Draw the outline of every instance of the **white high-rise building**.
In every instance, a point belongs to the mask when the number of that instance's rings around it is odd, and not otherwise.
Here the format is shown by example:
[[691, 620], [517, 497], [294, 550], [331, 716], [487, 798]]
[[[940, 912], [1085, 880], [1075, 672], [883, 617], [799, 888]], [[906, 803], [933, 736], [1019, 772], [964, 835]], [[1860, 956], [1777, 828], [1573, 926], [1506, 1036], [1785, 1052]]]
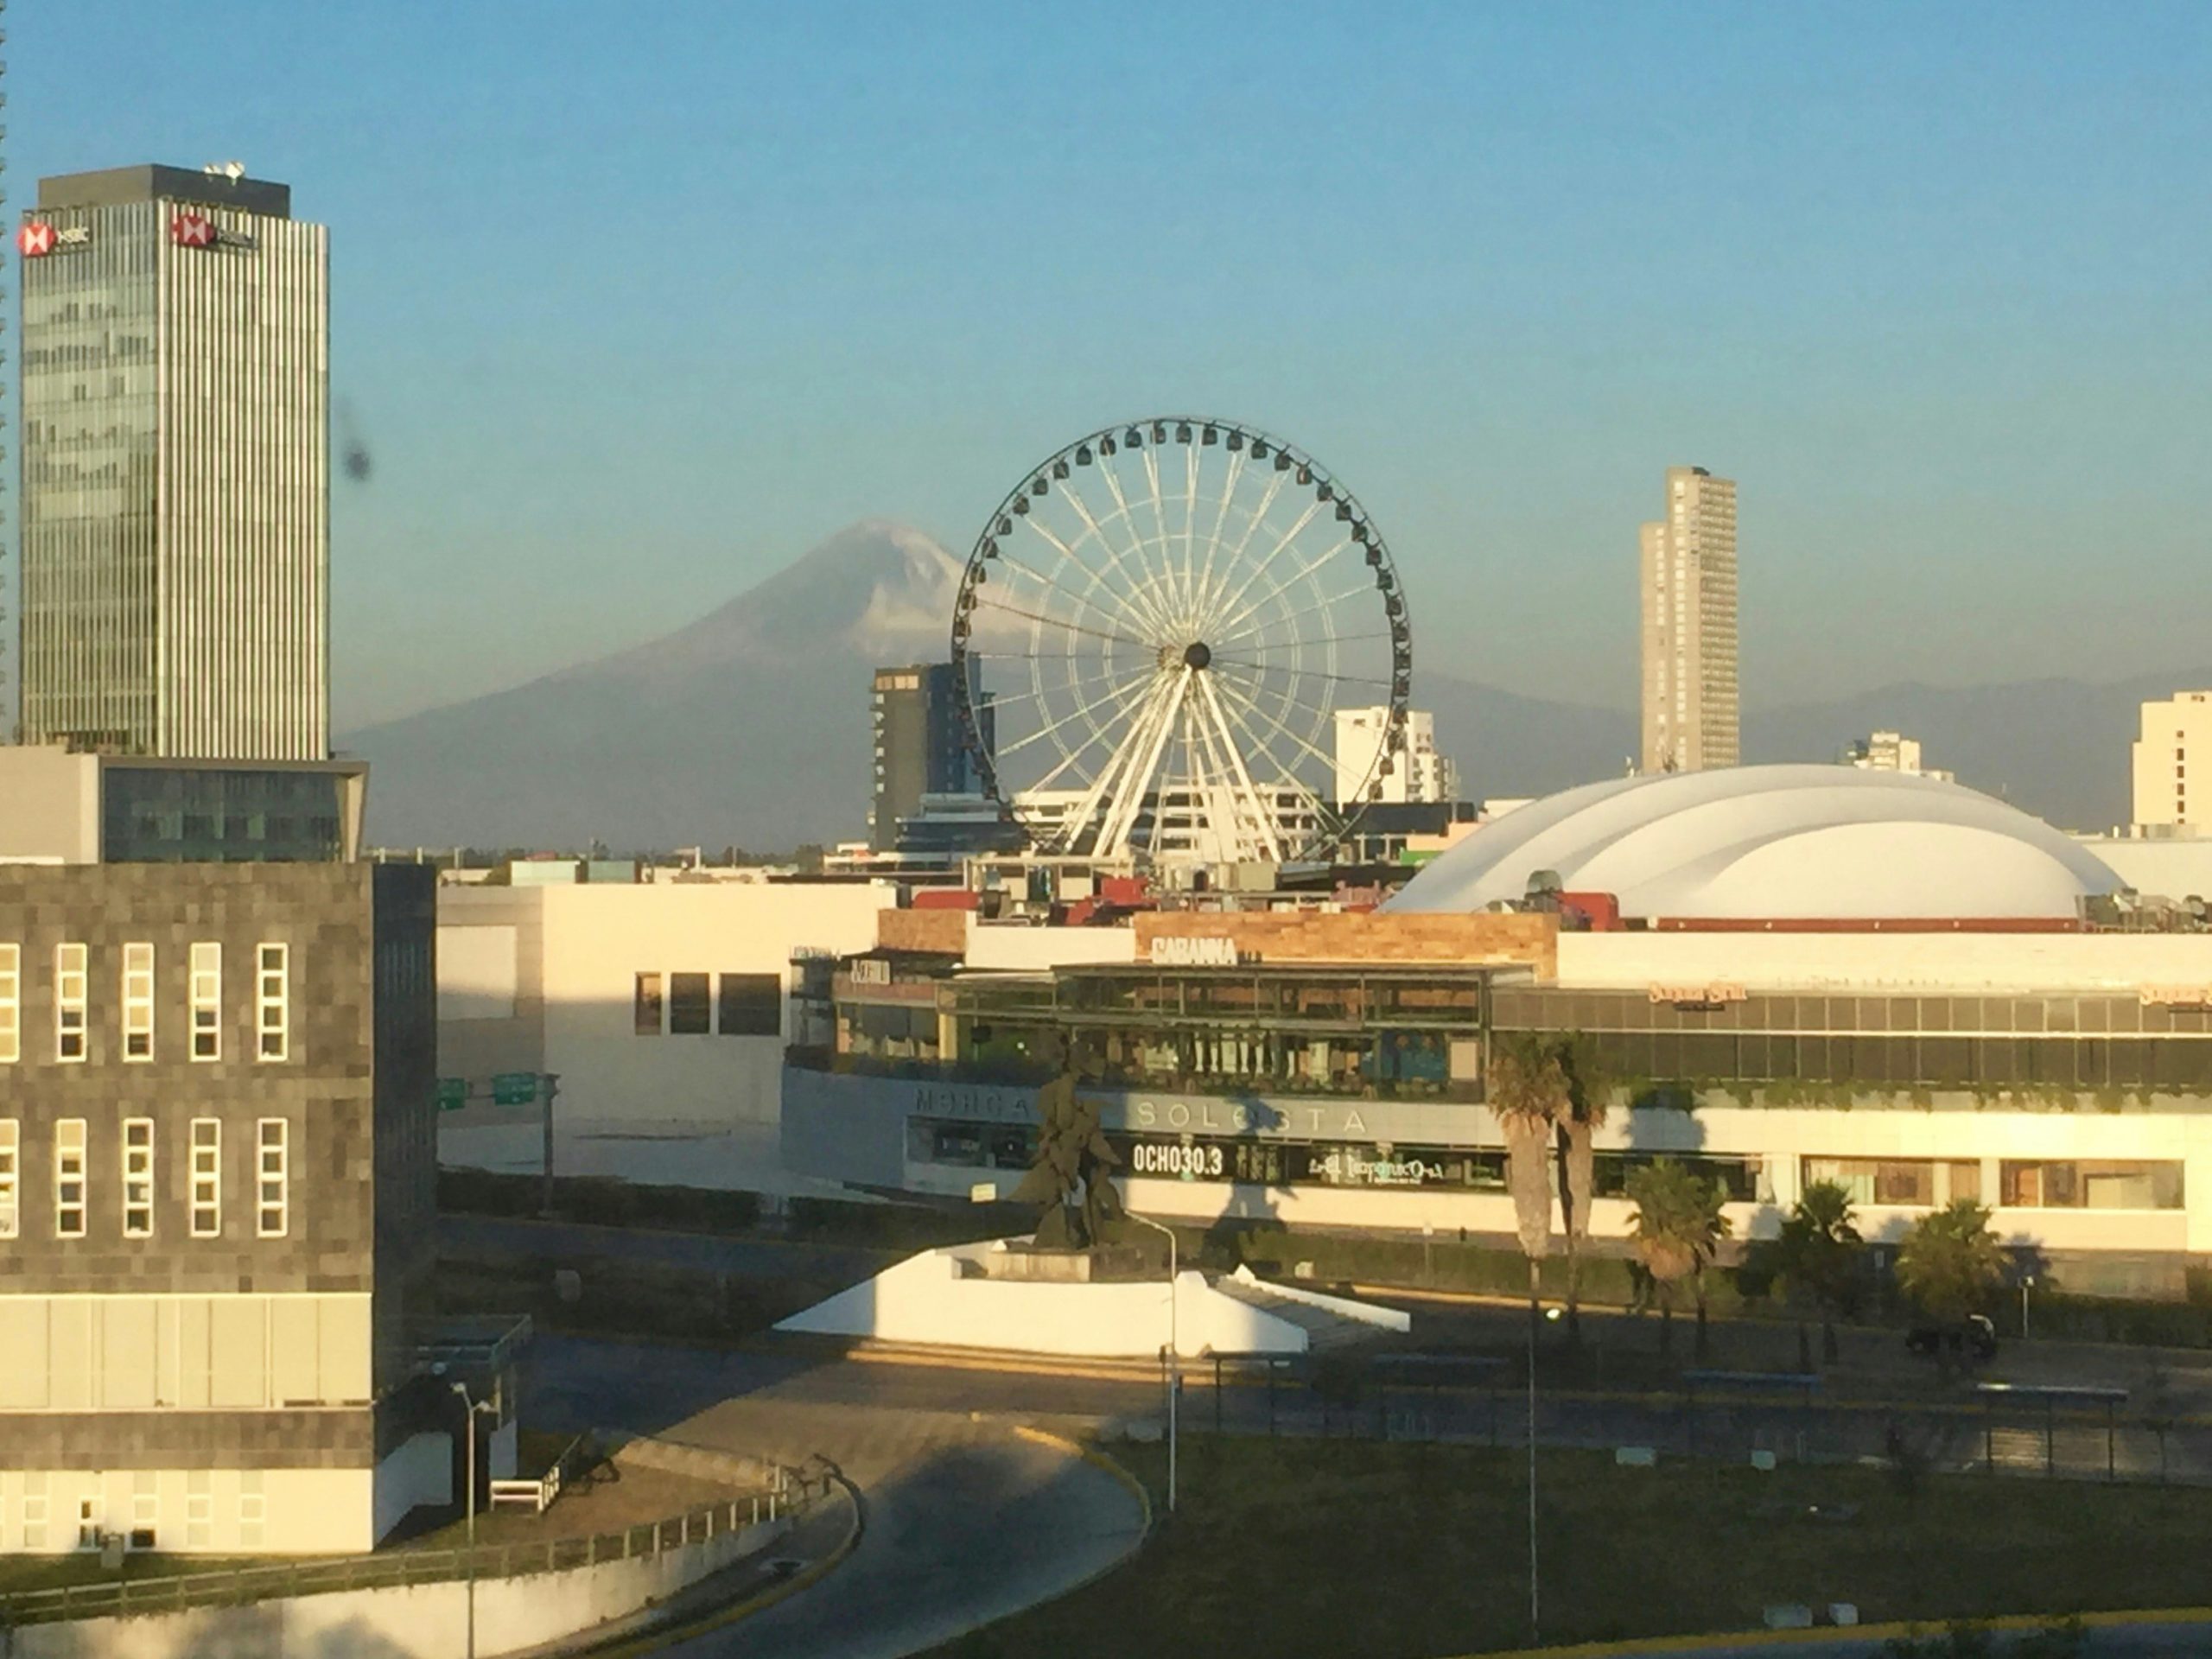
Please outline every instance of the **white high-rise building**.
[[1394, 757], [1389, 772], [1381, 775], [1376, 763], [1388, 727], [1389, 709], [1384, 705], [1337, 710], [1334, 715], [1335, 801], [1347, 805], [1357, 799], [1389, 803], [1447, 802], [1458, 798], [1454, 763], [1436, 751], [1432, 713], [1409, 709], [1407, 714], [1404, 752]]
[[[2133, 745], [2133, 821], [2139, 833], [2202, 834], [2212, 819], [2212, 791], [2204, 787], [2208, 772], [2212, 772], [2212, 690], [2178, 691], [2170, 699], [2145, 702], [2141, 705], [2139, 737]], [[2192, 772], [2197, 785], [2192, 797]]]
[[17, 233], [22, 286], [22, 721], [24, 740], [131, 755], [249, 760], [323, 760], [328, 754], [327, 230], [291, 218], [289, 186], [247, 178], [234, 166], [197, 170], [145, 165], [45, 179]]
[[1738, 690], [1736, 484], [1698, 467], [1679, 467], [1668, 469], [1666, 517], [1641, 528], [1642, 652], [1642, 766], [1647, 773], [1735, 766], [1741, 758]]

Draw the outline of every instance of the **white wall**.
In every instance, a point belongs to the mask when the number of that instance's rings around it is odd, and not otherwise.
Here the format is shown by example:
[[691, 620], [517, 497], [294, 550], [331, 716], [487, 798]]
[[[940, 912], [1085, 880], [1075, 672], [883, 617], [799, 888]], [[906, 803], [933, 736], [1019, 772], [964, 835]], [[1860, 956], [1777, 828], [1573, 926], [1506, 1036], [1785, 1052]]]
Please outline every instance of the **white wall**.
[[1126, 926], [1098, 927], [1031, 927], [976, 923], [971, 918], [968, 929], [965, 962], [969, 968], [1006, 970], [1040, 970], [1058, 965], [1084, 963], [1128, 963], [1136, 960], [1135, 929]]
[[1735, 932], [1687, 931], [1562, 932], [1559, 937], [1558, 984], [1598, 988], [1721, 982], [1781, 989], [1856, 987], [1923, 989], [1932, 993], [1968, 993], [1985, 988], [2012, 990], [2132, 989], [2144, 985], [2212, 984], [2212, 934]]
[[[377, 1541], [376, 1471], [359, 1469], [240, 1471], [237, 1469], [63, 1471], [10, 1469], [0, 1472], [0, 1554], [62, 1554], [76, 1549], [80, 1502], [91, 1501], [92, 1523], [103, 1532], [128, 1532], [135, 1527], [151, 1526], [162, 1553], [226, 1555], [343, 1554], [368, 1551]], [[204, 1536], [194, 1531], [194, 1511], [206, 1516]], [[30, 1517], [42, 1504], [44, 1523], [35, 1528]]]
[[[454, 1582], [335, 1592], [231, 1607], [27, 1625], [13, 1632], [11, 1659], [191, 1659], [214, 1653], [249, 1659], [311, 1653], [321, 1659], [461, 1659], [465, 1651], [468, 1585]], [[475, 1582], [476, 1651], [485, 1659], [560, 1640], [632, 1612], [772, 1543], [790, 1529], [781, 1519], [646, 1556], [550, 1573]]]
[[[680, 1141], [689, 1137], [772, 1131], [779, 1116], [782, 1036], [637, 1035], [633, 1015], [637, 974], [680, 972], [777, 974], [789, 991], [791, 955], [803, 945], [845, 955], [874, 946], [876, 913], [896, 900], [887, 885], [653, 882], [650, 884], [576, 884], [540, 888], [442, 887], [439, 893], [441, 1074], [469, 1077], [483, 1093], [496, 1071], [540, 1071], [558, 1076], [556, 1168], [580, 1173], [607, 1160], [579, 1154], [578, 1141], [601, 1151], [631, 1135]], [[441, 1116], [442, 1160], [498, 1167], [518, 1158], [537, 1166], [541, 1109], [477, 1105]], [[607, 1172], [652, 1179], [617, 1157]], [[709, 1151], [703, 1161], [719, 1166], [732, 1161]], [[511, 985], [512, 1011], [501, 1014]]]
[[[1168, 1288], [1164, 1282], [1060, 1284], [965, 1277], [961, 1258], [980, 1250], [926, 1251], [777, 1325], [779, 1331], [912, 1343], [1088, 1357], [1141, 1357], [1157, 1354], [1168, 1340], [1171, 1325]], [[1212, 1288], [1199, 1272], [1185, 1269], [1177, 1278], [1173, 1319], [1179, 1353], [1191, 1357], [1205, 1351], [1303, 1353], [1308, 1339], [1304, 1328]]]
[[365, 1293], [211, 1295], [9, 1295], [0, 1300], [0, 1409], [59, 1411], [231, 1408], [263, 1409], [300, 1405], [365, 1405], [371, 1396], [371, 1295]]

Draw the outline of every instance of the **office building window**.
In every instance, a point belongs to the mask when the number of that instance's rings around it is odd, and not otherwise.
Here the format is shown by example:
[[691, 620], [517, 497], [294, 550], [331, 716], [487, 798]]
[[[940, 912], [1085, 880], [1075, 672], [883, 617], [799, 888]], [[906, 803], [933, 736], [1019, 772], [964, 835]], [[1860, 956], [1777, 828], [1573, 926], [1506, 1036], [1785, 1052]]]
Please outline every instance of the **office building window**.
[[24, 1493], [22, 1505], [23, 1547], [28, 1550], [43, 1550], [47, 1546], [49, 1495], [48, 1488], [49, 1478], [44, 1471], [26, 1471], [23, 1476]]
[[16, 1119], [0, 1120], [0, 1239], [11, 1239], [17, 1236], [19, 1222], [20, 1127]]
[[288, 1230], [288, 1124], [285, 1119], [265, 1118], [257, 1122], [257, 1233], [262, 1237], [283, 1236]]
[[2005, 1160], [2000, 1163], [2000, 1203], [2004, 1207], [2077, 1208], [2097, 1210], [2178, 1210], [2183, 1207], [2183, 1164], [2177, 1160]]
[[88, 948], [82, 943], [58, 944], [56, 951], [56, 1057], [62, 1062], [81, 1062], [87, 1058]]
[[719, 1034], [780, 1036], [784, 984], [779, 974], [724, 974], [719, 976]]
[[20, 1058], [21, 947], [15, 943], [0, 944], [0, 1064], [13, 1063]]
[[260, 1548], [264, 1541], [266, 1506], [263, 1473], [257, 1470], [241, 1472], [238, 1507], [239, 1543], [242, 1548], [251, 1549]]
[[221, 1051], [221, 946], [219, 943], [201, 942], [190, 946], [188, 996], [191, 1026], [191, 1058], [195, 1061], [219, 1060]]
[[289, 1055], [289, 947], [282, 944], [264, 944], [258, 947], [257, 987], [257, 1058], [263, 1061], [284, 1061]]
[[192, 1121], [190, 1159], [190, 1230], [193, 1237], [218, 1237], [221, 1230], [220, 1151], [221, 1125], [219, 1119], [200, 1118]]
[[661, 975], [655, 973], [638, 973], [635, 978], [633, 1026], [635, 1034], [654, 1036], [662, 1034], [664, 1002]]
[[158, 1477], [154, 1471], [142, 1471], [134, 1473], [131, 1517], [128, 1547], [132, 1550], [152, 1550], [157, 1548], [157, 1529], [159, 1516]]
[[212, 1545], [213, 1510], [212, 1477], [207, 1471], [193, 1471], [187, 1473], [186, 1544], [189, 1548], [204, 1549]]
[[149, 1118], [132, 1118], [123, 1121], [124, 1232], [127, 1237], [150, 1237], [153, 1229], [154, 1158], [154, 1124]]
[[1805, 1185], [1825, 1181], [1842, 1186], [1854, 1204], [1927, 1207], [1935, 1205], [1935, 1167], [1933, 1160], [1923, 1159], [1807, 1158], [1803, 1161], [1802, 1173]]
[[66, 1119], [56, 1122], [54, 1172], [55, 1232], [60, 1238], [84, 1237], [86, 1230], [86, 1126], [84, 1119]]
[[154, 946], [149, 943], [131, 943], [123, 947], [122, 995], [124, 1016], [124, 1060], [147, 1061], [153, 1058], [154, 1030]]
[[671, 1034], [707, 1034], [711, 1031], [710, 978], [706, 973], [678, 972], [669, 975], [669, 1031]]
[[79, 1499], [78, 1509], [77, 1547], [81, 1549], [99, 1548], [100, 1529], [97, 1503], [93, 1497], [86, 1497]]

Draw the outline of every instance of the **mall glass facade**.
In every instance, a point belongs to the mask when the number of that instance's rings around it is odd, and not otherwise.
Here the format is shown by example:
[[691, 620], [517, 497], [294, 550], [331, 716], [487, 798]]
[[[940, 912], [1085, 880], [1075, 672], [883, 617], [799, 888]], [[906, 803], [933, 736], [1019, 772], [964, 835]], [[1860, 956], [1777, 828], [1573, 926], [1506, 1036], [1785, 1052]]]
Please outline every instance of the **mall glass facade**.
[[102, 779], [101, 858], [103, 862], [273, 862], [336, 861], [343, 857], [344, 779], [336, 773], [234, 768], [128, 766], [108, 766]]

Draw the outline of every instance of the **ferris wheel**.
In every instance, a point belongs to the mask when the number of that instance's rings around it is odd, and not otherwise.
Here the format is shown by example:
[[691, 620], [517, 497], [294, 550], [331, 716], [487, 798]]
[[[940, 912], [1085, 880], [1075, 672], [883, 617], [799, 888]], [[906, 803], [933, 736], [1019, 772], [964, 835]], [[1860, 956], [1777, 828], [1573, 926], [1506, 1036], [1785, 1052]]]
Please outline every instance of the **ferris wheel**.
[[[1349, 491], [1308, 455], [1270, 435], [1227, 421], [1194, 417], [1152, 418], [1098, 430], [1050, 455], [1007, 495], [974, 543], [958, 591], [950, 641], [964, 741], [987, 790], [1046, 852], [1150, 863], [1299, 859], [1328, 845], [1402, 758], [1411, 676], [1411, 635], [1404, 593], [1380, 532]], [[1354, 742], [1338, 744], [1338, 710], [1363, 710]]]

